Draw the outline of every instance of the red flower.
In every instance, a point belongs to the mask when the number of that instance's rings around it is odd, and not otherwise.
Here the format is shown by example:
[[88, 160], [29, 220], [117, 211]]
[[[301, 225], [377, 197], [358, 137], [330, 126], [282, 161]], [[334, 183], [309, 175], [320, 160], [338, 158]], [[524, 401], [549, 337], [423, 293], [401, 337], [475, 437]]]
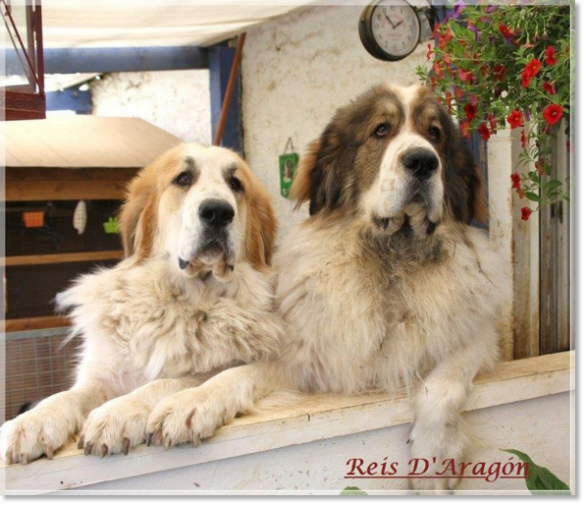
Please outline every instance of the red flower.
[[545, 108], [543, 112], [543, 118], [547, 121], [549, 125], [554, 125], [558, 123], [561, 119], [563, 114], [563, 110], [561, 106], [557, 104], [551, 104]]
[[460, 68], [458, 70], [458, 75], [461, 81], [465, 82], [469, 81], [472, 83], [474, 80], [474, 76], [473, 72], [468, 72]]
[[517, 173], [513, 173], [512, 175], [511, 173], [512, 187], [514, 189], [519, 189], [521, 184], [521, 178], [519, 174]]
[[521, 210], [521, 219], [527, 221], [532, 213], [532, 210], [527, 207], [523, 207]]
[[470, 134], [469, 133], [469, 122], [467, 121], [462, 121], [460, 125], [460, 129], [461, 133], [465, 138], [469, 138]]
[[533, 77], [537, 75], [540, 70], [541, 66], [541, 62], [540, 61], [536, 59], [532, 59], [532, 60], [528, 62], [525, 68], [524, 72], [525, 72], [531, 77]]
[[432, 53], [432, 48], [431, 44], [427, 44], [428, 51], [427, 52], [427, 59], [428, 61], [431, 57]]
[[556, 92], [554, 87], [552, 83], [548, 82], [544, 82], [543, 84], [543, 88], [546, 93], [552, 95], [554, 95]]
[[516, 128], [521, 126], [523, 122], [523, 116], [521, 112], [517, 110], [515, 110], [511, 112], [507, 118], [507, 121], [512, 129]]
[[496, 81], [503, 81], [505, 76], [506, 71], [506, 67], [504, 65], [500, 64], [494, 67], [493, 72], [493, 76]]
[[522, 76], [522, 87], [527, 88], [529, 85], [532, 79], [532, 77], [526, 70], [522, 72], [521, 78]]
[[468, 121], [472, 121], [475, 117], [476, 115], [478, 110], [477, 106], [471, 103], [467, 103], [464, 107], [464, 111], [466, 115]]
[[491, 131], [492, 134], [496, 133], [496, 132], [498, 126], [497, 122], [492, 114], [489, 114], [488, 116], [488, 120], [490, 125]]
[[521, 144], [522, 148], [525, 148], [527, 144], [527, 140], [525, 135], [525, 131], [523, 130], [521, 133]]
[[549, 45], [546, 49], [545, 54], [545, 61], [547, 65], [553, 65], [557, 63], [556, 52], [554, 47]]
[[463, 94], [462, 90], [459, 87], [455, 86], [454, 88], [454, 92], [457, 99], [460, 100]]
[[490, 139], [491, 134], [485, 122], [484, 122], [479, 126], [478, 131], [482, 139], [486, 141]]
[[437, 63], [433, 63], [433, 68], [436, 73], [438, 78], [441, 79], [443, 76], [443, 70], [441, 64]]
[[513, 35], [513, 34], [505, 24], [501, 23], [499, 26], [499, 30], [502, 35], [507, 39], [511, 38]]

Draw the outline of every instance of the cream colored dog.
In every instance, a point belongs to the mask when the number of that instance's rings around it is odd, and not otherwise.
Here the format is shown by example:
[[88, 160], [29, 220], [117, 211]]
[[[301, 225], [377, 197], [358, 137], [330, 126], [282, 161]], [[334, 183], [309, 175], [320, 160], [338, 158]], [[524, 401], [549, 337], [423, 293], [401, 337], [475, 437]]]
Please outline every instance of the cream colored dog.
[[[148, 417], [158, 403], [177, 392], [197, 385], [218, 371], [230, 366], [273, 357], [282, 344], [282, 326], [273, 313], [273, 297], [267, 274], [277, 225], [269, 197], [244, 162], [235, 153], [221, 148], [182, 144], [142, 171], [132, 183], [121, 216], [122, 233], [128, 258], [115, 267], [83, 276], [67, 291], [58, 296], [60, 308], [72, 308], [73, 332], [82, 336], [83, 343], [74, 386], [70, 390], [49, 397], [33, 409], [4, 424], [0, 436], [0, 454], [7, 462], [25, 464], [44, 454], [49, 458], [83, 428], [79, 444], [87, 454], [104, 455], [128, 451], [130, 447], [144, 442]], [[157, 412], [171, 415], [174, 403], [167, 403]], [[153, 441], [169, 446], [179, 441], [157, 438]], [[189, 408], [206, 410], [206, 402]]]

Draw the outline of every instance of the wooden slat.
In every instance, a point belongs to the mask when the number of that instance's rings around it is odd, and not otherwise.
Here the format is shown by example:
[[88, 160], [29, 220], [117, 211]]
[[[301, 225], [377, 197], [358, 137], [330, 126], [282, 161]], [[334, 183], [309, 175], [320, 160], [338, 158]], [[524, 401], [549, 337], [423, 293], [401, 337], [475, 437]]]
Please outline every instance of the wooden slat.
[[[343, 395], [325, 394], [304, 396], [296, 403], [277, 410], [263, 411], [235, 419], [197, 448], [185, 444], [167, 452], [163, 448], [140, 445], [127, 456], [115, 456], [102, 459], [84, 456], [73, 442], [57, 452], [52, 462], [44, 458], [26, 466], [0, 464], [0, 468], [5, 468], [6, 489], [13, 493], [26, 490], [33, 492], [72, 489], [78, 487], [149, 474], [291, 446], [400, 425], [411, 422], [410, 400], [405, 393], [385, 394]], [[503, 363], [499, 364], [494, 372], [481, 376], [475, 383], [464, 410], [469, 411], [510, 404], [573, 390], [574, 354], [570, 352]]]
[[0, 259], [0, 264], [8, 267], [29, 265], [52, 264], [87, 261], [112, 260], [121, 259], [123, 256], [123, 250], [114, 250], [112, 251], [105, 251], [83, 252], [55, 254], [39, 255], [29, 255], [8, 257]]
[[76, 181], [127, 181], [136, 175], [140, 168], [90, 168], [73, 170], [62, 168], [31, 167], [24, 170], [17, 167], [7, 167], [5, 172], [6, 182], [10, 184], [17, 181], [41, 181], [45, 182], [58, 180], [67, 182]]
[[5, 332], [12, 332], [32, 330], [69, 326], [70, 325], [69, 318], [57, 316], [43, 316], [39, 317], [24, 318], [5, 320], [0, 322], [0, 328], [5, 328]]
[[6, 186], [6, 194], [5, 198], [7, 202], [47, 200], [122, 200], [125, 196], [126, 181], [11, 181]]

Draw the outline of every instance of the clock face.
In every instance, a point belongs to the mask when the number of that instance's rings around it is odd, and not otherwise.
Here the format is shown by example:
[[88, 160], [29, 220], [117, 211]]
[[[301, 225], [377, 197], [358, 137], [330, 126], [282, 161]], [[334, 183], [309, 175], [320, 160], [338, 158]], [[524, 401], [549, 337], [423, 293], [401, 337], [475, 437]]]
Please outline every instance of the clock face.
[[377, 46], [390, 56], [390, 59], [398, 60], [407, 56], [415, 49], [420, 39], [420, 22], [416, 12], [406, 1], [400, 0], [381, 0], [372, 11], [371, 24], [372, 35]]

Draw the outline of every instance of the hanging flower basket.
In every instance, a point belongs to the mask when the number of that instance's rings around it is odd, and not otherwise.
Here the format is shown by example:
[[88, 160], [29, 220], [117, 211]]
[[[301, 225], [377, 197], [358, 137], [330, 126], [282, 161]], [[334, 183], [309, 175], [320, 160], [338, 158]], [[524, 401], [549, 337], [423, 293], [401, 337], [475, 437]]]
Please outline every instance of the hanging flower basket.
[[427, 58], [433, 70], [424, 65], [417, 68], [418, 75], [438, 93], [453, 116], [459, 121], [462, 134], [467, 137], [476, 130], [485, 141], [499, 130], [509, 127], [523, 129], [520, 138], [522, 151], [519, 164], [528, 164], [528, 171], [512, 173], [512, 186], [521, 199], [526, 199], [527, 205], [522, 209], [521, 218], [527, 220], [536, 209], [563, 199], [568, 200], [568, 184], [551, 177], [552, 138], [557, 135], [563, 118], [570, 125], [570, 103], [573, 75], [571, 48], [572, 14], [570, 5], [547, 4], [537, 1], [513, 5], [508, 3], [468, 6], [461, 0], [455, 3], [453, 12], [440, 24], [436, 24], [433, 32], [437, 46], [428, 45]]

